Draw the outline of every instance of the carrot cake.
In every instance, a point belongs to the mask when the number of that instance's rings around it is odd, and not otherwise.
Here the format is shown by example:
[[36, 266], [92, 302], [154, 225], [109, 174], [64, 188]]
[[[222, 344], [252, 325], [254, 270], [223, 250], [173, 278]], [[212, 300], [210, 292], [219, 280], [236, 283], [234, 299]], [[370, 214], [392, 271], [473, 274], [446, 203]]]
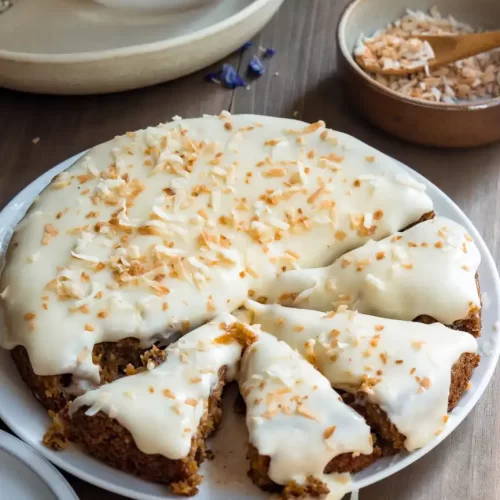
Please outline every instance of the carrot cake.
[[335, 388], [355, 394], [358, 398], [357, 404], [367, 419], [385, 439], [392, 441], [396, 448], [403, 447], [410, 451], [424, 446], [442, 431], [448, 419], [448, 411], [452, 410], [466, 389], [473, 371], [479, 362], [476, 339], [468, 333], [454, 330], [437, 323], [431, 325], [378, 318], [346, 310], [334, 313], [288, 308], [278, 305], [264, 305], [249, 301], [247, 305], [254, 315], [254, 321], [264, 329], [300, 352], [324, 374]]
[[0, 344], [11, 351], [19, 371], [36, 396], [48, 408], [59, 409], [76, 395], [123, 376], [129, 364], [138, 367], [146, 349], [167, 342], [172, 334], [189, 331], [221, 313], [236, 310], [248, 296], [256, 298], [269, 295], [277, 274], [290, 269], [320, 267], [371, 239], [381, 239], [433, 213], [433, 205], [424, 187], [391, 158], [347, 135], [327, 129], [323, 121], [309, 124], [291, 120], [250, 115], [232, 116], [228, 112], [186, 121], [177, 117], [170, 123], [127, 134], [93, 149], [66, 171], [58, 175], [35, 201], [13, 235], [0, 281], [1, 301], [7, 323]]
[[347, 474], [324, 474], [329, 463], [335, 471], [335, 459], [341, 455], [358, 456], [362, 454], [369, 455], [373, 452], [371, 432], [363, 418], [342, 402], [340, 397], [332, 388], [329, 381], [287, 344], [262, 331], [258, 339], [245, 351], [238, 379], [241, 393], [246, 403], [246, 419], [249, 435], [250, 476], [255, 483], [267, 490], [282, 493], [282, 498], [315, 498], [330, 493], [342, 498], [350, 479]]
[[479, 336], [481, 327], [479, 287], [477, 283], [477, 272], [481, 258], [478, 250], [472, 239], [461, 225], [445, 217], [437, 217], [416, 225], [404, 232], [394, 234], [380, 241], [371, 241], [339, 258], [328, 267], [316, 269], [299, 269], [286, 272], [277, 279], [270, 301], [277, 301], [294, 307], [328, 311], [342, 305], [366, 314], [403, 320], [437, 321]]
[[65, 433], [69, 439], [79, 444], [88, 452], [112, 466], [149, 480], [172, 485], [173, 491], [185, 495], [195, 494], [201, 479], [198, 473], [198, 466], [205, 456], [205, 439], [216, 430], [221, 418], [222, 411], [219, 405], [223, 388], [226, 382], [234, 378], [243, 347], [254, 340], [255, 334], [248, 328], [233, 332], [230, 328], [236, 318], [226, 313], [218, 316], [211, 322], [192, 331], [166, 349], [166, 361], [156, 368], [123, 378], [90, 391], [72, 401], [60, 416]]
[[[46, 409], [57, 411], [58, 439], [64, 436], [107, 464], [150, 481], [169, 484], [176, 493], [192, 496], [200, 482], [199, 465], [206, 455], [205, 441], [221, 420], [220, 396], [227, 381], [238, 380], [246, 406], [249, 435], [250, 478], [259, 486], [288, 498], [341, 494], [349, 488], [348, 475], [369, 466], [381, 455], [422, 447], [444, 428], [450, 412], [460, 399], [479, 360], [475, 336], [480, 335], [479, 252], [463, 227], [436, 214], [423, 185], [392, 159], [348, 135], [328, 129], [322, 121], [311, 124], [286, 119], [224, 113], [173, 122], [126, 134], [91, 150], [66, 171], [59, 174], [39, 196], [13, 234], [0, 278], [0, 305], [6, 325], [0, 331], [0, 346], [10, 350], [23, 380]], [[236, 311], [245, 303], [266, 332], [242, 322]], [[260, 304], [277, 301], [292, 307]]]

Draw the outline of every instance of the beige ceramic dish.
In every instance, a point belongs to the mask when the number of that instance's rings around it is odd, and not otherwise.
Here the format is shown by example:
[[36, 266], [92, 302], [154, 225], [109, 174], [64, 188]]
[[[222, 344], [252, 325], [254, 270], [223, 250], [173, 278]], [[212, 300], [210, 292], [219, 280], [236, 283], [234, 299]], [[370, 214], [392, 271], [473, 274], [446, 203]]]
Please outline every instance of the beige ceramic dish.
[[412, 0], [404, 3], [399, 0], [354, 0], [344, 11], [338, 26], [338, 45], [339, 67], [347, 89], [353, 103], [366, 118], [390, 133], [411, 142], [432, 146], [464, 148], [483, 145], [500, 140], [500, 98], [471, 103], [452, 105], [437, 103], [431, 103], [401, 95], [380, 85], [365, 73], [353, 59], [353, 51], [360, 33], [370, 34], [403, 15], [406, 8], [426, 11], [436, 4], [443, 15], [451, 14], [457, 19], [485, 29], [500, 29], [500, 7], [499, 0]]
[[11, 8], [0, 15], [0, 86], [30, 92], [61, 94], [83, 94], [106, 93], [134, 89], [167, 81], [201, 69], [234, 51], [261, 29], [277, 11], [284, 0], [191, 0], [181, 6], [177, 0], [175, 6], [157, 11], [146, 9], [119, 9], [106, 7], [90, 0], [17, 0]]

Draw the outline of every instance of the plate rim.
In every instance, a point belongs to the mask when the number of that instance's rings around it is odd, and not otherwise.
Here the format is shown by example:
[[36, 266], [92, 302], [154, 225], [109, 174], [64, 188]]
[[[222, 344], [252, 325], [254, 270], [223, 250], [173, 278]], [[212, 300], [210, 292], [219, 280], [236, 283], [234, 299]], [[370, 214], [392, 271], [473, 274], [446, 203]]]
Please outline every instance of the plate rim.
[[5, 452], [20, 461], [40, 479], [54, 495], [59, 500], [67, 500], [71, 499], [78, 500], [76, 493], [69, 483], [59, 471], [33, 448], [25, 442], [17, 437], [0, 429], [0, 450]]
[[[457, 413], [453, 414], [447, 429], [424, 447], [405, 455], [396, 463], [390, 463], [381, 470], [373, 472], [369, 477], [357, 480], [354, 476], [352, 483], [352, 491], [356, 491], [378, 482], [406, 468], [427, 454], [453, 433], [471, 412], [476, 405], [488, 386], [497, 367], [500, 356], [500, 338], [497, 338], [493, 352], [482, 357], [489, 359], [489, 365], [479, 384], [475, 386], [473, 396]], [[495, 306], [500, 313], [500, 277], [493, 257], [482, 237], [470, 219], [451, 198], [438, 187], [424, 176], [410, 167], [395, 159], [396, 162], [434, 193], [431, 197], [436, 203], [435, 195], [438, 194], [442, 202], [460, 215], [469, 227], [467, 229], [471, 234], [482, 256], [482, 261], [488, 270], [495, 269], [491, 276], [492, 284], [497, 302]], [[87, 482], [105, 490], [138, 500], [146, 500], [168, 498], [150, 494], [136, 492], [118, 484], [96, 476], [72, 464], [65, 461], [63, 456], [49, 450], [41, 442], [28, 445], [52, 463], [69, 473]], [[29, 196], [30, 191], [38, 193], [45, 189], [34, 189], [34, 184], [43, 179], [46, 185], [54, 175], [70, 167], [79, 158], [89, 151], [85, 150], [61, 162], [35, 179], [16, 195], [0, 212], [0, 222], [3, 214], [25, 198], [33, 198], [37, 195]], [[0, 405], [0, 417], [7, 426], [19, 437], [23, 440], [23, 427], [5, 415], [5, 411]]]
[[148, 53], [154, 53], [172, 49], [193, 43], [226, 30], [242, 22], [269, 4], [276, 3], [276, 9], [280, 7], [284, 0], [249, 0], [252, 2], [235, 14], [204, 28], [198, 30], [194, 32], [159, 41], [133, 45], [111, 49], [67, 54], [62, 53], [54, 54], [36, 54], [0, 49], [0, 60], [15, 62], [49, 64], [71, 64], [92, 63], [114, 58], [130, 57]]

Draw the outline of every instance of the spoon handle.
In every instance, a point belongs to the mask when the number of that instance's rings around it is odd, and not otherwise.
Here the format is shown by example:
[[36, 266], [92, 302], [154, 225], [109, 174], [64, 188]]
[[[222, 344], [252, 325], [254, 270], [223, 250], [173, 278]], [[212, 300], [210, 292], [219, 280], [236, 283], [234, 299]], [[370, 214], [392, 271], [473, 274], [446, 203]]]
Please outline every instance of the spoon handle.
[[494, 31], [496, 32], [479, 33], [451, 36], [419, 36], [420, 40], [427, 40], [436, 51], [436, 62], [429, 64], [432, 66], [437, 64], [440, 65], [457, 60], [457, 54], [460, 56], [458, 59], [463, 59], [477, 55], [500, 47], [500, 31]]

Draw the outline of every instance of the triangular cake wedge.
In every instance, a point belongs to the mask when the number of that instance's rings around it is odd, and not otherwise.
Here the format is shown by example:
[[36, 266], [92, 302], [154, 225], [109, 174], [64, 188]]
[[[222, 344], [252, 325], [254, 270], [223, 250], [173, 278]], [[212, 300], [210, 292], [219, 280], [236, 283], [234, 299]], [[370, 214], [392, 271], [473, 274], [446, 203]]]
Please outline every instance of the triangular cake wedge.
[[[346, 471], [346, 460], [355, 465], [357, 456], [373, 454], [372, 439], [369, 427], [361, 416], [342, 402], [342, 398], [333, 390], [328, 380], [291, 347], [262, 331], [257, 339], [244, 353], [238, 379], [240, 390], [246, 405], [246, 419], [249, 435], [250, 478], [263, 489], [282, 493], [282, 498], [306, 498], [323, 497], [329, 490], [331, 499], [342, 498], [346, 491], [349, 475], [335, 473], [339, 470]], [[334, 473], [324, 474], [325, 469]]]
[[478, 336], [481, 329], [479, 285], [477, 281], [477, 272], [481, 259], [480, 254], [472, 239], [461, 225], [443, 216], [420, 223], [401, 233], [396, 233], [380, 241], [371, 241], [339, 258], [329, 266], [324, 268], [292, 270], [284, 273], [277, 281], [269, 300], [300, 308], [328, 311], [343, 305], [366, 314], [411, 321], [416, 319], [425, 322], [438, 321]]
[[246, 306], [254, 313], [254, 321], [264, 329], [300, 352], [328, 378], [334, 388], [344, 390], [355, 395], [361, 411], [384, 438], [392, 442], [396, 448], [404, 447], [410, 451], [424, 446], [443, 430], [448, 419], [448, 411], [454, 407], [467, 387], [471, 375], [479, 360], [476, 340], [468, 333], [450, 329], [438, 323], [430, 325], [378, 318], [350, 311], [325, 313], [302, 309], [294, 309], [276, 305], [263, 305], [250, 301]]
[[224, 313], [211, 322], [191, 332], [166, 349], [166, 361], [157, 368], [119, 379], [77, 398], [60, 416], [65, 432], [69, 439], [81, 445], [86, 451], [114, 467], [139, 476], [144, 479], [171, 485], [174, 492], [185, 495], [194, 494], [201, 479], [197, 472], [199, 464], [205, 456], [205, 440], [217, 427], [221, 418], [222, 411], [219, 405], [224, 384], [235, 376], [243, 348], [254, 340], [251, 329], [241, 330], [233, 329], [234, 317]]

